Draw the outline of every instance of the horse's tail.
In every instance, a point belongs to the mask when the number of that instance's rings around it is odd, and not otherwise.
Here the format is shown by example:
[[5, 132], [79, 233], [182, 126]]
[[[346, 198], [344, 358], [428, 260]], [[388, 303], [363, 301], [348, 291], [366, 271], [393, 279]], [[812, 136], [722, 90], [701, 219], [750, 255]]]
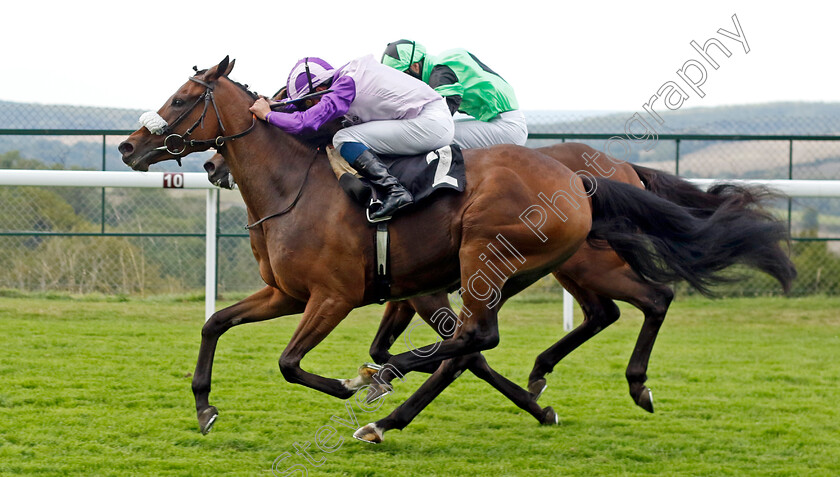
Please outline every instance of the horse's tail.
[[709, 296], [711, 285], [733, 280], [722, 275], [722, 271], [734, 264], [741, 263], [764, 271], [778, 280], [785, 291], [789, 290], [796, 273], [794, 266], [780, 246], [780, 242], [789, 240], [787, 226], [760, 209], [744, 208], [741, 197], [736, 195], [723, 200], [708, 214], [696, 215], [688, 208], [651, 193], [626, 184], [601, 178], [594, 182], [582, 177], [592, 194], [593, 224], [588, 240], [595, 247], [604, 247], [606, 242], [643, 278], [660, 283], [684, 280], [699, 291]]
[[686, 180], [678, 176], [661, 171], [637, 165], [631, 164], [634, 170], [647, 189], [658, 196], [688, 209], [691, 214], [700, 217], [708, 217], [724, 204], [734, 207], [739, 205], [743, 207], [760, 206], [766, 201], [779, 196], [766, 187], [750, 185], [730, 184], [716, 184], [706, 191]]

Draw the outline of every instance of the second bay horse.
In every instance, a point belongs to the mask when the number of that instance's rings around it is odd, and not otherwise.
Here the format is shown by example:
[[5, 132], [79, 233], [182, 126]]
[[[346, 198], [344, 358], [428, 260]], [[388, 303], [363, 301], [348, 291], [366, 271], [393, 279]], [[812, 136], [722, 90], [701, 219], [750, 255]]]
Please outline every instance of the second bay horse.
[[[491, 368], [483, 358], [476, 356], [468, 368], [542, 423], [552, 423], [556, 416], [552, 407], [542, 408], [535, 404], [545, 387], [545, 377], [563, 357], [616, 321], [621, 313], [611, 300], [627, 301], [644, 313], [644, 321], [626, 371], [630, 394], [636, 404], [650, 413], [654, 411], [652, 394], [645, 384], [647, 377], [647, 365], [658, 330], [662, 324], [674, 293], [667, 285], [643, 281], [612, 251], [593, 247], [585, 243], [572, 257], [551, 273], [571, 292], [582, 308], [585, 318], [579, 326], [538, 357], [529, 380], [528, 392], [503, 377]], [[741, 210], [747, 220], [761, 220], [763, 203], [776, 196], [763, 187], [720, 183], [705, 191], [685, 180], [666, 172], [626, 163], [610, 158], [602, 162], [609, 165], [609, 169], [597, 165], [589, 159], [598, 157], [598, 152], [589, 146], [575, 143], [563, 143], [537, 149], [576, 171], [585, 171], [593, 175], [607, 175], [612, 179], [644, 187], [658, 195], [690, 209], [692, 214], [707, 217], [722, 207]], [[408, 327], [415, 313], [440, 333], [436, 317], [440, 309], [450, 307], [446, 293], [439, 292], [430, 295], [389, 302], [370, 348], [370, 354], [376, 364], [385, 364], [390, 358], [389, 348]], [[767, 243], [758, 248], [750, 265], [769, 274], [778, 280], [784, 291], [788, 291], [797, 272], [779, 243]], [[225, 188], [232, 188], [233, 180], [223, 156], [216, 154], [203, 164], [210, 182]], [[765, 219], [771, 222], [776, 219], [766, 214]]]

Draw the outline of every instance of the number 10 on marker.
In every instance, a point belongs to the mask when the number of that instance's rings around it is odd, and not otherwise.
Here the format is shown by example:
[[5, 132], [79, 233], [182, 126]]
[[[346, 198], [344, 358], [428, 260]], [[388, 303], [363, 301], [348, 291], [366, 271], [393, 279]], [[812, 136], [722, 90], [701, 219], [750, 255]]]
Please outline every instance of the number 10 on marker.
[[183, 173], [164, 173], [163, 178], [163, 188], [184, 188], [184, 180]]

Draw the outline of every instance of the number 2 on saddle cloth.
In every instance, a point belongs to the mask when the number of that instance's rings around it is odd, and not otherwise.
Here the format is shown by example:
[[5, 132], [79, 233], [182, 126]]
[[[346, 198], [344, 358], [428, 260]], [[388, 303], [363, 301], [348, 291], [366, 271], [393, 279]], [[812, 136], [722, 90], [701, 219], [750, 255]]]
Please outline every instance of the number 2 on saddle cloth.
[[[422, 202], [435, 195], [437, 191], [445, 190], [464, 191], [466, 183], [466, 177], [463, 156], [459, 146], [450, 145], [427, 153], [413, 156], [394, 156], [384, 155], [380, 156], [392, 175], [411, 192], [415, 200], [413, 207], [422, 206]], [[343, 190], [361, 205], [367, 208], [368, 216], [381, 205], [380, 196], [384, 193], [375, 188], [365, 179], [360, 176], [340, 155], [334, 148], [328, 147], [327, 154], [332, 168]]]

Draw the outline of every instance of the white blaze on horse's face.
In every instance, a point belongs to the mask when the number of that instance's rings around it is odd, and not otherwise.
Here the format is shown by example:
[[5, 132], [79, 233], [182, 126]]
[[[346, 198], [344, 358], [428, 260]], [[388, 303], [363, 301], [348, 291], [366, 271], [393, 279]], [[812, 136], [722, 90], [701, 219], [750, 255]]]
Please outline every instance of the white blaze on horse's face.
[[151, 134], [158, 135], [162, 134], [168, 125], [167, 121], [160, 116], [157, 112], [151, 111], [147, 111], [140, 116], [139, 121], [141, 125], [147, 128]]

